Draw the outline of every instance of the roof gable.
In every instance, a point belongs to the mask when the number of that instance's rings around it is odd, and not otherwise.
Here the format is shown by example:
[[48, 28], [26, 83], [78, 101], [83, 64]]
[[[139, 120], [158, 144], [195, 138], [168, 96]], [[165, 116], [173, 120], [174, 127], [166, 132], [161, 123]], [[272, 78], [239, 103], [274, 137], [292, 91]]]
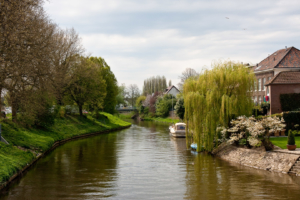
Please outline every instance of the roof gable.
[[179, 92], [181, 92], [173, 85], [171, 86], [170, 86], [167, 88], [166, 89], [164, 93], [165, 94], [169, 93], [173, 87], [174, 88]]
[[284, 71], [279, 73], [268, 82], [265, 85], [280, 84], [300, 84], [300, 71]]
[[300, 69], [300, 52], [297, 48], [293, 47], [290, 47], [286, 49], [281, 49], [275, 52], [263, 60], [256, 66], [254, 68], [254, 72], [257, 71], [261, 71], [269, 69], [278, 68], [292, 68], [299, 67]]

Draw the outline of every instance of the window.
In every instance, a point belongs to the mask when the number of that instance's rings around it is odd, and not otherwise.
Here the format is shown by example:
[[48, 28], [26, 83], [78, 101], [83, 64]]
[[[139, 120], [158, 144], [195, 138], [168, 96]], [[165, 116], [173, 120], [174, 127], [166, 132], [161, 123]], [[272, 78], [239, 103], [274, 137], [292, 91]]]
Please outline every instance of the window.
[[261, 104], [261, 96], [258, 96], [258, 103]]
[[265, 86], [264, 86], [266, 83], [266, 78], [263, 78], [262, 81], [262, 86], [264, 92], [265, 90]]
[[261, 85], [261, 79], [258, 79], [258, 91], [261, 91], [262, 90]]
[[272, 78], [273, 77], [269, 77], [268, 80], [271, 80]]
[[254, 96], [254, 103], [257, 103], [257, 96]]
[[267, 96], [269, 96], [269, 86], [267, 86]]

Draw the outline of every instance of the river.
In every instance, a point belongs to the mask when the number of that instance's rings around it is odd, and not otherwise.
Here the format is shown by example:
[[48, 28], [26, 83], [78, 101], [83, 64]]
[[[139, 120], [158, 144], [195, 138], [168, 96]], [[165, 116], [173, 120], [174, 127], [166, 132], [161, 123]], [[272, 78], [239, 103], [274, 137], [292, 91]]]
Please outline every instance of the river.
[[69, 142], [57, 148], [39, 161], [20, 179], [15, 182], [0, 194], [0, 200], [9, 199], [13, 200], [28, 199], [32, 200], [59, 199], [226, 199], [300, 199], [300, 177], [291, 176], [284, 174], [255, 169], [227, 162], [204, 153], [197, 154], [186, 148], [185, 139], [174, 139], [168, 135], [168, 125], [162, 123], [148, 122], [133, 122], [132, 128]]

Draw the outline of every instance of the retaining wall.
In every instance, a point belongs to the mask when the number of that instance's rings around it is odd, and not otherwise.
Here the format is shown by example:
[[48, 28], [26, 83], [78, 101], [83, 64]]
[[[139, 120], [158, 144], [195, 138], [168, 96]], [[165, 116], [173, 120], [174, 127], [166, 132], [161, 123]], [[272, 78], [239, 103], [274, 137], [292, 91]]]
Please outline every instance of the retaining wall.
[[237, 163], [254, 168], [283, 173], [288, 173], [299, 157], [299, 155], [295, 154], [285, 153], [281, 152], [267, 151], [263, 148], [250, 149], [242, 148], [230, 145], [222, 144], [220, 147], [213, 151], [213, 154], [218, 157], [225, 160]]

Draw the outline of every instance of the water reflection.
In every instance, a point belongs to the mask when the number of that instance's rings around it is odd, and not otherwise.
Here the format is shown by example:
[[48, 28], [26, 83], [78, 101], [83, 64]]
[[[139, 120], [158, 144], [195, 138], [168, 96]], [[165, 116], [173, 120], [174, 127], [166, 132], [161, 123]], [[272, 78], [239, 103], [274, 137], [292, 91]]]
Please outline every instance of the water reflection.
[[168, 135], [168, 124], [149, 122], [135, 122], [131, 128], [113, 133], [101, 135], [68, 143], [58, 148], [37, 163], [25, 176], [6, 191], [0, 198], [1, 199], [102, 199], [106, 198], [113, 199], [299, 199], [300, 193], [300, 178], [278, 173], [259, 170], [224, 161], [207, 154], [200, 153], [196, 155], [186, 148], [185, 138], [173, 138]]

